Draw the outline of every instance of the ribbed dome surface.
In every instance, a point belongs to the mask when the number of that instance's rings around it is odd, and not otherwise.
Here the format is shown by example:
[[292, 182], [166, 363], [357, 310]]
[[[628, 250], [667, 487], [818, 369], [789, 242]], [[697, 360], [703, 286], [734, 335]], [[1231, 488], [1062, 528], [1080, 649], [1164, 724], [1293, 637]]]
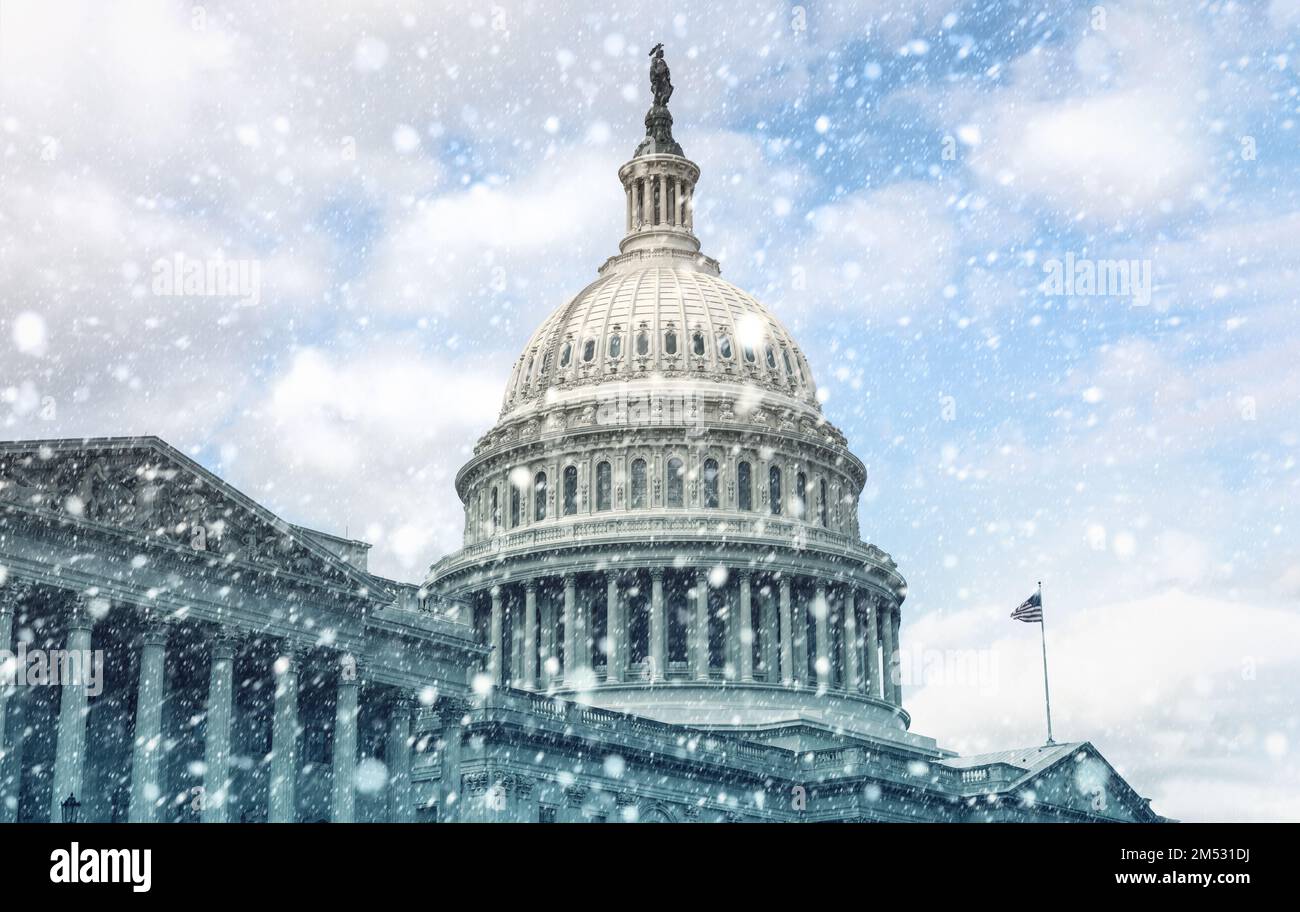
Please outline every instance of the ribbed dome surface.
[[805, 358], [786, 329], [754, 298], [694, 262], [651, 257], [637, 264], [609, 270], [545, 320], [531, 338], [517, 362], [505, 395], [503, 411], [507, 413], [545, 397], [547, 390], [652, 377], [666, 381], [676, 377], [745, 383], [796, 398], [816, 409], [815, 385]]

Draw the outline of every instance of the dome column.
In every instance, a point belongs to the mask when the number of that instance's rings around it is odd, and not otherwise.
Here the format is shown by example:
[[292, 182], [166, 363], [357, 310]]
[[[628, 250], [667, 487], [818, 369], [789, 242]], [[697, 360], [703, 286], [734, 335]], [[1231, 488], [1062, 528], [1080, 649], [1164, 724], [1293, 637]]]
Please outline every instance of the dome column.
[[576, 601], [576, 580], [572, 572], [563, 575], [564, 593], [563, 611], [564, 635], [563, 679], [566, 685], [573, 686], [576, 679], [578, 666], [577, 657], [578, 648], [577, 644]]
[[842, 619], [843, 627], [844, 672], [845, 676], [843, 684], [846, 691], [856, 693], [860, 691], [859, 654], [860, 642], [857, 631], [855, 588], [848, 586], [843, 591]]
[[829, 605], [827, 595], [827, 588], [824, 581], [817, 580], [813, 607], [816, 635], [816, 655], [815, 664], [818, 688], [823, 691], [829, 688], [832, 682]]
[[793, 621], [792, 632], [792, 641], [794, 665], [794, 678], [795, 686], [805, 685], [809, 679], [808, 620], [809, 606], [801, 599], [798, 604], [792, 606]]
[[740, 675], [742, 682], [754, 682], [753, 666], [753, 653], [754, 633], [752, 625], [752, 572], [744, 569], [739, 575], [739, 622], [739, 657]]
[[897, 706], [902, 707], [902, 691], [900, 657], [901, 645], [900, 631], [901, 621], [901, 613], [900, 606], [896, 603], [890, 603], [890, 625], [892, 636], [890, 670], [890, 677], [893, 688], [893, 703]]
[[651, 602], [649, 651], [650, 659], [649, 678], [653, 682], [666, 677], [664, 605], [664, 568], [654, 568], [650, 570], [651, 578]]
[[610, 683], [621, 683], [623, 679], [623, 654], [624, 650], [620, 598], [616, 572], [606, 571], [606, 632], [607, 654], [606, 681]]
[[494, 686], [501, 684], [503, 668], [502, 655], [503, 631], [503, 611], [501, 587], [495, 584], [490, 591], [491, 604], [490, 623], [490, 651], [488, 657], [488, 675]]
[[779, 586], [780, 634], [780, 660], [782, 681], [787, 686], [796, 685], [798, 678], [794, 672], [792, 591], [791, 581], [788, 575], [782, 575]]
[[708, 570], [700, 567], [696, 573], [696, 609], [695, 640], [693, 652], [695, 668], [694, 674], [697, 681], [707, 681], [709, 677], [709, 593]]
[[537, 677], [536, 659], [537, 655], [536, 638], [538, 624], [537, 593], [537, 584], [535, 580], [528, 580], [525, 584], [525, 600], [523, 642], [523, 688], [530, 690], [536, 689]]
[[884, 700], [894, 705], [899, 705], [898, 688], [896, 679], [897, 657], [896, 635], [892, 607], [886, 599], [879, 603], [879, 622], [882, 644], [882, 691]]
[[881, 697], [880, 670], [878, 647], [879, 636], [877, 620], [878, 616], [877, 605], [879, 600], [869, 595], [864, 599], [865, 607], [864, 653], [866, 668], [865, 673], [866, 695], [873, 697]]

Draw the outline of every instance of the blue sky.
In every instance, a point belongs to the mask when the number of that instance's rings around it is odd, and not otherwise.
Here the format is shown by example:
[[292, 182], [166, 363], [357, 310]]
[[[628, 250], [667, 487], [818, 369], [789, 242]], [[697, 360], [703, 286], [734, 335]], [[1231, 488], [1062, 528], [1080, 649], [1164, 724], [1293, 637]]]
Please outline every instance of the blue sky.
[[[623, 207], [615, 172], [643, 134], [648, 46], [663, 40], [673, 73], [676, 136], [701, 168], [696, 227], [726, 277], [768, 304], [806, 348], [830, 416], [871, 471], [860, 515], [865, 536], [896, 556], [910, 583], [903, 638], [916, 651], [978, 650], [997, 659], [996, 687], [934, 677], [907, 688], [916, 728], [963, 752], [1030, 744], [1042, 737], [1036, 632], [1005, 617], [1043, 579], [1059, 737], [1091, 739], [1162, 812], [1184, 818], [1300, 818], [1296, 693], [1300, 692], [1300, 548], [1295, 543], [1300, 402], [1296, 114], [1300, 2], [1124, 2], [1095, 4], [874, 0], [858, 3], [664, 5], [610, 3], [288, 4], [272, 22], [253, 4], [138, 3], [112, 12], [93, 4], [5, 3], [0, 25], [0, 425], [6, 438], [154, 432], [187, 451], [290, 519], [372, 540], [376, 570], [411, 580], [456, 543], [462, 526], [451, 477], [496, 414], [511, 363], [536, 323], [587, 283], [619, 238]], [[260, 303], [152, 294], [152, 263], [175, 254], [258, 260]], [[1146, 307], [1124, 296], [1046, 294], [1044, 263], [1066, 257], [1148, 263], [1155, 287]]]

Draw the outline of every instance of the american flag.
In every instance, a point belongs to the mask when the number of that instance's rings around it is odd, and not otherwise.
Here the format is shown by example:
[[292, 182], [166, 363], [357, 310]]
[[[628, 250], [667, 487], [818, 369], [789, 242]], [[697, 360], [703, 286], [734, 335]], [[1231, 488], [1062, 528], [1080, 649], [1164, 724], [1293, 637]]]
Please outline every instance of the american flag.
[[1010, 618], [1029, 623], [1041, 623], [1043, 619], [1043, 613], [1041, 605], [1041, 595], [1036, 592], [1011, 613]]

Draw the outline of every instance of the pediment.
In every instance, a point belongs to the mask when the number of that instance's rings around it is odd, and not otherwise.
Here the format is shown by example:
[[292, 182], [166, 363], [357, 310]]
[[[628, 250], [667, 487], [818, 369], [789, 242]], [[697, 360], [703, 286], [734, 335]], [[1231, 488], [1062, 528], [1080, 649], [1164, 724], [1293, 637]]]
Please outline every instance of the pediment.
[[216, 561], [251, 565], [266, 570], [349, 587], [368, 583], [370, 578], [156, 437], [95, 440], [67, 440], [0, 444], [0, 510], [15, 507], [122, 534], [185, 548]]

